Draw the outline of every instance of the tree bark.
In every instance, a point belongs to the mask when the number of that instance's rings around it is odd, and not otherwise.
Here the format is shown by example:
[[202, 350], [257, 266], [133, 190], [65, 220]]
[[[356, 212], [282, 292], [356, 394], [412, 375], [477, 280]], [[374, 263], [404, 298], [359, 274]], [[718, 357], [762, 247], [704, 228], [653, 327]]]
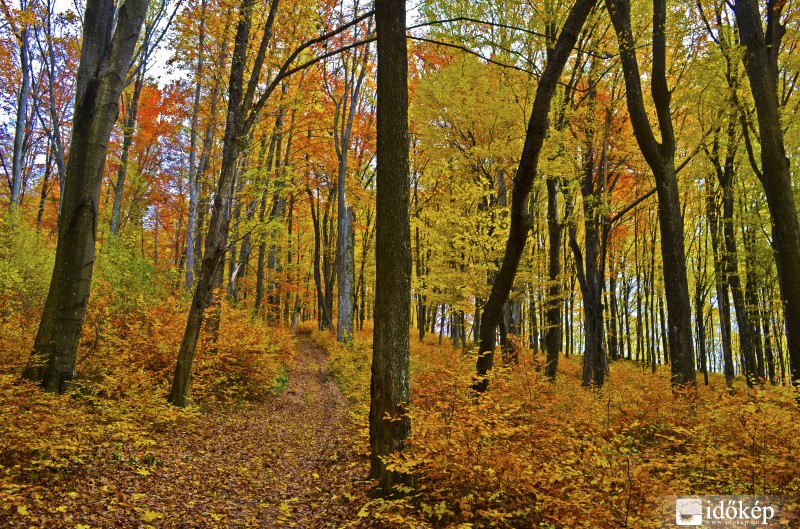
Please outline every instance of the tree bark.
[[119, 98], [148, 5], [148, 0], [126, 0], [117, 10], [112, 0], [87, 0], [83, 28], [83, 42], [78, 70], [72, 134], [54, 268], [47, 299], [29, 364], [22, 375], [27, 379], [41, 382], [47, 391], [57, 393], [65, 390], [75, 375], [76, 355], [90, 290], [94, 260], [100, 191], [109, 140], [118, 112]]
[[413, 487], [413, 475], [388, 470], [384, 457], [396, 452], [407, 450], [411, 427], [410, 417], [409, 340], [412, 258], [411, 254], [409, 210], [410, 198], [408, 112], [408, 71], [405, 0], [376, 0], [377, 49], [377, 155], [376, 210], [376, 280], [370, 413], [371, 478], [377, 480], [383, 494], [404, 493], [394, 486]]
[[527, 211], [527, 203], [533, 181], [538, 171], [538, 159], [548, 128], [548, 117], [552, 98], [559, 78], [581, 30], [597, 0], [576, 0], [559, 35], [552, 56], [548, 61], [537, 88], [521, 158], [514, 180], [510, 220], [510, 229], [502, 264], [493, 284], [491, 293], [484, 307], [481, 324], [481, 337], [477, 362], [474, 389], [484, 391], [488, 385], [487, 375], [493, 364], [496, 341], [496, 332], [503, 306], [509, 295], [527, 239], [530, 221]]
[[666, 293], [667, 309], [669, 321], [669, 348], [672, 360], [671, 365], [672, 381], [674, 385], [696, 384], [690, 303], [684, 243], [684, 230], [674, 161], [675, 141], [670, 109], [671, 92], [667, 86], [666, 73], [666, 0], [653, 0], [653, 65], [651, 75], [651, 87], [661, 138], [661, 143], [655, 138], [644, 103], [639, 70], [633, 39], [629, 0], [611, 0], [606, 4], [617, 35], [625, 80], [627, 104], [635, 137], [644, 157], [654, 174], [659, 202], [658, 212], [661, 235], [661, 248], [664, 280], [670, 287]]

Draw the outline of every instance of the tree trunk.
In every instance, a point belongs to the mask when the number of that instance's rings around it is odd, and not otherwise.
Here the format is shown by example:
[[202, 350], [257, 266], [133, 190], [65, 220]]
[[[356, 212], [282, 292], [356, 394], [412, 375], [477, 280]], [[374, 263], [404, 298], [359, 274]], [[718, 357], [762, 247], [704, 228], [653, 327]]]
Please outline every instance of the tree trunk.
[[[17, 100], [14, 140], [13, 139], [11, 198], [11, 204], [13, 208], [19, 208], [21, 201], [23, 177], [24, 141], [27, 133], [26, 128], [28, 121], [28, 100], [30, 88], [30, 69], [28, 47], [28, 23], [21, 23], [18, 38], [20, 58], [21, 80]], [[26, 11], [28, 2], [26, 0], [21, 0], [21, 10]]]
[[[254, 302], [254, 314], [260, 314], [264, 293], [266, 262], [267, 251], [265, 238], [261, 238], [258, 248], [258, 254], [256, 274], [256, 286]], [[282, 115], [280, 111], [276, 123], [276, 127], [270, 139], [266, 164], [262, 169], [265, 175], [269, 175], [273, 170], [276, 149], [278, 141], [280, 122]], [[267, 201], [266, 197], [267, 185], [267, 176], [263, 184], [263, 192], [259, 204], [259, 223], [263, 225], [266, 219], [266, 213]], [[314, 203], [311, 201], [312, 214], [313, 213]], [[262, 141], [262, 149], [264, 144], [265, 138]]]
[[551, 57], [548, 61], [537, 88], [521, 158], [514, 180], [510, 220], [510, 229], [502, 264], [493, 284], [491, 294], [484, 307], [481, 325], [481, 335], [474, 388], [479, 391], [484, 391], [488, 385], [487, 373], [493, 366], [496, 331], [504, 304], [511, 290], [530, 227], [527, 204], [533, 181], [538, 171], [538, 158], [549, 127], [548, 118], [552, 98], [559, 78], [581, 30], [597, 0], [576, 0], [559, 35]]
[[347, 204], [346, 185], [349, 155], [353, 125], [361, 89], [367, 70], [367, 63], [369, 55], [369, 46], [365, 45], [360, 56], [356, 53], [351, 67], [345, 66], [346, 76], [344, 90], [341, 100], [337, 102], [334, 131], [335, 141], [339, 164], [337, 186], [337, 213], [338, 223], [336, 247], [339, 285], [337, 295], [337, 341], [342, 342], [350, 342], [353, 332], [355, 263], [354, 248], [354, 209]]
[[730, 303], [728, 290], [729, 286], [726, 269], [725, 248], [720, 248], [720, 231], [718, 226], [717, 207], [714, 190], [708, 190], [706, 201], [706, 214], [711, 234], [715, 276], [715, 284], [720, 322], [720, 335], [723, 353], [723, 369], [727, 386], [732, 386], [734, 378], [734, 371], [732, 349]]
[[134, 85], [134, 90], [132, 96], [125, 109], [125, 114], [123, 124], [123, 141], [116, 183], [114, 187], [112, 207], [112, 213], [110, 223], [110, 232], [116, 235], [120, 227], [121, 219], [121, 208], [128, 165], [129, 152], [133, 142], [137, 120], [138, 107], [141, 93], [144, 81], [145, 71], [143, 65], [137, 73]]
[[118, 102], [148, 5], [148, 0], [127, 0], [117, 9], [111, 0], [87, 0], [83, 28], [83, 42], [78, 70], [72, 134], [54, 268], [47, 299], [29, 364], [22, 376], [28, 379], [41, 382], [47, 391], [56, 393], [64, 391], [75, 375], [76, 355], [90, 290], [93, 269], [100, 191], [109, 140], [118, 112]]
[[[48, 84], [47, 88], [49, 98], [50, 128], [47, 132], [54, 152], [53, 153], [58, 171], [58, 178], [60, 189], [63, 191], [65, 185], [66, 165], [58, 109], [58, 104], [55, 93], [56, 60], [52, 24], [54, 5], [48, 2], [46, 4], [46, 12], [45, 31], [47, 47], [46, 54], [48, 58], [45, 65], [48, 76]], [[61, 192], [60, 197], [58, 210], [60, 215], [61, 203], [63, 199], [63, 192]], [[45, 55], [44, 51], [41, 55]]]
[[376, 214], [376, 283], [370, 414], [371, 478], [377, 480], [383, 494], [403, 493], [394, 486], [413, 486], [413, 475], [388, 470], [383, 457], [407, 449], [411, 426], [410, 419], [409, 339], [412, 259], [411, 253], [409, 207], [410, 199], [408, 113], [408, 65], [406, 41], [405, 0], [378, 0], [376, 4], [377, 44], [377, 169]]
[[621, 358], [620, 349], [622, 343], [619, 337], [621, 329], [618, 307], [617, 294], [617, 273], [611, 265], [610, 276], [609, 294], [610, 314], [608, 340], [609, 356], [615, 361]]
[[672, 381], [675, 385], [696, 384], [690, 303], [684, 243], [684, 231], [674, 162], [675, 142], [670, 109], [671, 92], [667, 86], [666, 73], [666, 0], [653, 0], [653, 65], [651, 75], [651, 87], [660, 131], [661, 143], [655, 138], [644, 103], [632, 32], [629, 0], [612, 0], [607, 5], [618, 39], [626, 87], [627, 104], [634, 133], [644, 157], [654, 174], [659, 202], [658, 212], [661, 235], [661, 248], [664, 280], [670, 287], [666, 293], [667, 310], [669, 319], [669, 347], [672, 359], [671, 367]]
[[197, 182], [197, 167], [196, 160], [198, 119], [199, 113], [201, 90], [201, 81], [203, 73], [203, 59], [205, 36], [205, 16], [207, 0], [202, 0], [201, 7], [198, 49], [198, 54], [195, 73], [196, 82], [195, 86], [191, 120], [190, 129], [190, 142], [188, 176], [188, 192], [189, 196], [187, 230], [186, 265], [185, 276], [187, 290], [191, 290], [194, 282], [195, 262], [194, 239], [197, 228], [197, 212], [199, 193], [199, 186]]
[[176, 406], [183, 407], [189, 404], [192, 364], [205, 312], [211, 302], [219, 267], [223, 267], [228, 237], [232, 198], [235, 183], [237, 161], [241, 147], [240, 140], [242, 136], [244, 76], [252, 13], [255, 0], [243, 0], [235, 38], [229, 83], [228, 109], [226, 119], [220, 177], [212, 208], [212, 213], [199, 275], [196, 286], [176, 364], [169, 401]]
[[773, 223], [773, 239], [777, 256], [781, 295], [784, 305], [787, 346], [789, 353], [791, 378], [794, 384], [800, 384], [800, 229], [792, 189], [789, 160], [786, 156], [777, 97], [777, 56], [780, 48], [779, 43], [785, 29], [780, 23], [781, 11], [785, 3], [772, 0], [767, 2], [767, 31], [765, 35], [760, 16], [758, 3], [753, 0], [735, 0], [735, 12], [741, 41], [746, 49], [745, 64], [755, 105], [759, 128], [762, 166], [759, 176], [763, 185]]

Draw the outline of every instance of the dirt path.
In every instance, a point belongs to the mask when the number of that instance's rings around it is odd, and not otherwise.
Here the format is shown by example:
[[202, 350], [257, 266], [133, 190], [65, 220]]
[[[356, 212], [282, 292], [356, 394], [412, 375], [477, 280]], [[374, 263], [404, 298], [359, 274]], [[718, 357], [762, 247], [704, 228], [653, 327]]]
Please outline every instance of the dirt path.
[[[358, 503], [350, 496], [364, 487], [363, 479], [367, 471], [367, 458], [354, 454], [347, 402], [327, 372], [325, 354], [306, 337], [297, 341], [295, 362], [289, 369], [289, 386], [285, 393], [251, 409], [233, 409], [205, 414], [169, 432], [155, 436], [151, 445], [129, 452], [147, 455], [147, 461], [138, 460], [124, 448], [118, 458], [108, 457], [90, 463], [82, 476], [71, 476], [60, 486], [45, 493], [38, 502], [43, 514], [54, 523], [45, 527], [94, 528], [117, 527], [299, 527], [310, 528], [341, 527], [351, 520], [357, 520]], [[31, 515], [38, 515], [39, 506], [29, 508]]]

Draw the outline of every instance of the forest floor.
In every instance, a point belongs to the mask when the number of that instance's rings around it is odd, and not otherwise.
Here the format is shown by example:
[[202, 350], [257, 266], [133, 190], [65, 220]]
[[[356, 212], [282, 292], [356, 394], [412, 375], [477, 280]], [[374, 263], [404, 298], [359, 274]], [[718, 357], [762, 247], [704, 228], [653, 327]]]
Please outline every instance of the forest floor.
[[209, 411], [153, 435], [146, 450], [121, 446], [105, 457], [93, 457], [83, 468], [47, 488], [31, 487], [25, 504], [3, 514], [12, 516], [1, 525], [13, 527], [64, 527], [82, 529], [101, 527], [301, 527], [316, 528], [351, 526], [347, 521], [358, 520], [359, 505], [366, 496], [368, 461], [364, 454], [357, 454], [348, 403], [330, 376], [325, 352], [305, 336], [297, 339], [295, 357], [287, 368], [289, 383], [287, 390], [256, 405]]

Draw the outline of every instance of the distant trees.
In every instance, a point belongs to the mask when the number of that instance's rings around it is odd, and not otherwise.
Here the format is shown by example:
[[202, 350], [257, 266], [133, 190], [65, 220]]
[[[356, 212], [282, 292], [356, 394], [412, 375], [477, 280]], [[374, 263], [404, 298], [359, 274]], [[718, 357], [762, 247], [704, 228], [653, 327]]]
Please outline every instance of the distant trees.
[[[375, 278], [387, 273], [386, 244], [407, 244], [382, 228], [376, 245], [376, 205], [393, 212], [379, 188], [407, 177], [413, 238], [411, 312], [420, 341], [431, 332], [465, 350], [477, 343], [475, 389], [485, 390], [497, 340], [511, 363], [523, 343], [547, 377], [557, 381], [559, 355], [583, 354], [585, 386], [602, 385], [614, 360], [627, 358], [653, 370], [669, 363], [675, 384], [694, 384], [694, 371], [724, 373], [729, 385], [741, 373], [751, 385], [767, 380], [782, 383], [800, 376], [800, 267], [800, 236], [791, 182], [800, 129], [791, 117], [800, 106], [798, 7], [779, 1], [698, 2], [690, 11], [665, 0], [646, 5], [614, 0], [601, 8], [591, 0], [562, 5], [481, 0], [466, 4], [429, 0], [405, 35], [415, 43], [407, 73], [409, 120], [382, 106], [382, 160], [375, 161], [374, 13], [359, 1], [309, 0], [289, 4], [205, 0], [179, 5], [160, 0], [143, 7], [131, 0], [115, 9], [91, 0], [84, 21], [88, 48], [79, 69], [77, 16], [50, 0], [1, 5], [0, 104], [10, 119], [0, 127], [0, 162], [7, 204], [45, 240], [58, 230], [56, 269], [26, 376], [60, 392], [72, 376], [92, 276], [95, 243], [109, 245], [101, 260], [122, 249], [169, 276], [170, 288], [193, 296], [170, 399], [180, 406], [188, 402], [193, 356], [205, 328], [212, 340], [225, 339], [218, 308], [227, 288], [227, 303], [273, 325], [313, 320], [345, 342], [369, 319], [403, 321], [406, 315]], [[405, 351], [395, 328], [376, 325], [376, 365]], [[156, 79], [154, 53], [167, 38], [182, 79]], [[130, 22], [134, 7], [145, 12], [126, 65], [120, 50], [130, 40], [115, 32]], [[408, 138], [392, 137], [385, 125], [390, 118], [408, 124]], [[409, 146], [408, 159], [399, 159], [386, 137]], [[72, 115], [74, 72], [81, 74]], [[404, 177], [387, 168], [388, 159], [408, 173]], [[400, 274], [405, 254], [387, 268]]]
[[[303, 62], [299, 61], [302, 53], [372, 16], [371, 10], [330, 31], [296, 44], [274, 71], [268, 71], [267, 78], [261, 79], [269, 51], [273, 49], [273, 29], [278, 12], [279, 0], [272, 0], [262, 22], [258, 27], [261, 36], [254, 55], [250, 50], [251, 29], [254, 23], [254, 12], [257, 6], [254, 0], [243, 0], [240, 6], [232, 55], [228, 88], [228, 106], [220, 167], [202, 259], [187, 320], [186, 330], [179, 350], [169, 398], [169, 402], [182, 407], [189, 404], [192, 365], [206, 310], [212, 302], [215, 288], [221, 285], [225, 256], [229, 249], [229, 232], [241, 155], [246, 153], [251, 142], [257, 120], [274, 92], [288, 76], [305, 69], [322, 59], [354, 46], [344, 46]], [[273, 208], [282, 214], [282, 197], [278, 195]], [[218, 329], [218, 314], [215, 313], [212, 328]], [[274, 162], [278, 167], [281, 153], [279, 149]]]

